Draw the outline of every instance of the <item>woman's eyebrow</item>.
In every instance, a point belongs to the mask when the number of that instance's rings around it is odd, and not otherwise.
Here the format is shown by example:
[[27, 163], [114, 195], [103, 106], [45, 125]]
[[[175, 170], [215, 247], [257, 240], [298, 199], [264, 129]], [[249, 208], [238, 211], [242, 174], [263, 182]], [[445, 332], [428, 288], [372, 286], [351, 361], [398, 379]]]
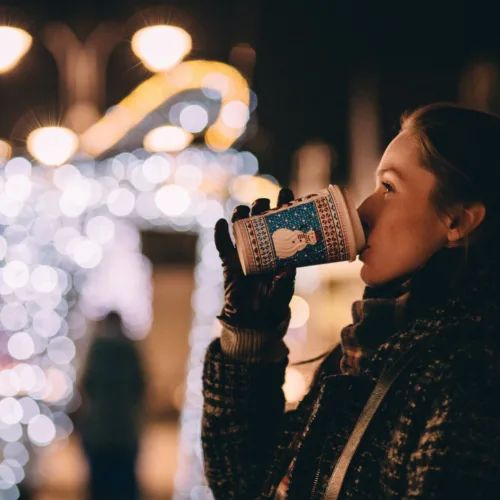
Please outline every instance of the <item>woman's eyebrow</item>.
[[393, 167], [386, 167], [384, 168], [378, 169], [375, 173], [375, 177], [377, 178], [384, 174], [389, 173], [390, 173], [397, 177], [400, 180], [404, 182], [405, 178], [401, 172], [397, 169]]

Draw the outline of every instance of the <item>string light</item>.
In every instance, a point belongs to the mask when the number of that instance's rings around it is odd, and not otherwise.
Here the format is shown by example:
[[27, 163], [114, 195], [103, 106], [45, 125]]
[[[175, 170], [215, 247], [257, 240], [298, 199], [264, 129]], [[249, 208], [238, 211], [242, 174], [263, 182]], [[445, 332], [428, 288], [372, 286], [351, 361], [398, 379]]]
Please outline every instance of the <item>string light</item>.
[[[8, 411], [0, 413], [10, 422], [0, 425], [0, 446], [6, 458], [17, 456], [15, 479], [22, 476], [31, 448], [48, 445], [67, 436], [71, 429], [64, 417], [64, 411], [74, 395], [74, 364], [79, 361], [75, 343], [85, 330], [85, 321], [102, 318], [110, 308], [121, 310], [129, 337], [136, 339], [144, 338], [152, 323], [151, 266], [141, 253], [139, 230], [150, 229], [169, 231], [190, 228], [198, 233], [197, 263], [195, 271], [197, 292], [193, 295], [194, 316], [190, 338], [191, 350], [180, 432], [179, 467], [176, 479], [176, 498], [190, 498], [193, 488], [205, 488], [205, 482], [201, 460], [199, 425], [201, 417], [201, 387], [199, 383], [202, 353], [217, 332], [214, 328], [222, 296], [222, 277], [213, 239], [213, 225], [218, 217], [227, 216], [228, 182], [244, 170], [234, 168], [253, 156], [230, 149], [224, 153], [213, 153], [204, 148], [190, 148], [175, 159], [163, 154], [145, 154], [140, 158], [131, 154], [120, 154], [111, 161], [64, 164], [56, 170], [41, 166], [34, 168], [24, 158], [12, 158], [0, 173], [0, 183], [19, 182], [20, 176], [29, 182], [30, 189], [17, 200], [18, 210], [4, 213], [2, 223], [8, 227], [0, 237], [0, 255], [4, 260], [0, 273], [0, 293], [8, 299], [0, 310], [0, 321], [6, 333], [6, 351], [12, 360], [0, 370], [0, 400]], [[140, 171], [152, 186], [151, 191], [141, 192], [137, 186], [136, 171]], [[242, 180], [254, 183], [252, 176]], [[212, 300], [200, 300], [208, 295]]]
[[6, 72], [14, 68], [20, 60], [28, 51], [32, 43], [32, 37], [25, 31], [19, 28], [8, 26], [0, 26], [0, 46], [2, 49], [0, 52], [0, 73]]
[[183, 29], [175, 26], [161, 25], [144, 27], [136, 32], [132, 38], [131, 42], [132, 50], [136, 55], [150, 71], [155, 72], [165, 71], [171, 68], [177, 64], [190, 52], [192, 45], [191, 36]]
[[249, 115], [250, 93], [247, 81], [236, 69], [229, 65], [214, 61], [193, 60], [180, 63], [167, 72], [159, 73], [142, 83], [128, 96], [112, 109], [100, 120], [80, 136], [80, 145], [82, 150], [92, 156], [98, 156], [115, 145], [131, 130], [144, 120], [147, 116], [174, 96], [184, 91], [196, 89], [214, 92], [221, 98], [221, 112], [217, 118], [205, 131], [205, 142], [212, 151], [226, 151], [244, 132]]
[[50, 166], [57, 166], [61, 165], [65, 162], [74, 154], [78, 147], [78, 139], [75, 133], [69, 129], [64, 127], [42, 127], [31, 132], [27, 140], [27, 146], [28, 150], [33, 157], [43, 164]]

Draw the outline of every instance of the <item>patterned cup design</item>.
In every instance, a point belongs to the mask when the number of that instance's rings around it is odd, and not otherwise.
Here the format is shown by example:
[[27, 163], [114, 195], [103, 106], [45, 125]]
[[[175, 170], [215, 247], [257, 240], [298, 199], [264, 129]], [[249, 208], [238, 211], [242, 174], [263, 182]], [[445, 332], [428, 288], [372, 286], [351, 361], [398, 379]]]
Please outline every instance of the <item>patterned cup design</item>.
[[233, 225], [235, 240], [243, 270], [246, 275], [272, 272], [279, 268], [292, 265], [296, 267], [300, 267], [340, 261], [354, 261], [358, 253], [365, 245], [365, 239], [358, 213], [348, 193], [337, 185], [331, 185], [326, 189], [293, 201], [277, 209], [270, 210], [259, 215], [238, 221]]

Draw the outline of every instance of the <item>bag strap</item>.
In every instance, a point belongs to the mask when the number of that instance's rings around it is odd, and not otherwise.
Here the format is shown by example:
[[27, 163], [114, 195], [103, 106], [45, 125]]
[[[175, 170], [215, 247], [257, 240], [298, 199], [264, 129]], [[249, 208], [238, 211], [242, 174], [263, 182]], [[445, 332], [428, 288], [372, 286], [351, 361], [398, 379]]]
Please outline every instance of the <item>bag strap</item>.
[[376, 412], [393, 384], [398, 377], [415, 358], [420, 350], [426, 346], [436, 337], [433, 335], [413, 346], [404, 354], [390, 367], [381, 374], [367, 402], [364, 407], [350, 436], [339, 458], [329, 481], [324, 500], [338, 500], [348, 468], [367, 429]]

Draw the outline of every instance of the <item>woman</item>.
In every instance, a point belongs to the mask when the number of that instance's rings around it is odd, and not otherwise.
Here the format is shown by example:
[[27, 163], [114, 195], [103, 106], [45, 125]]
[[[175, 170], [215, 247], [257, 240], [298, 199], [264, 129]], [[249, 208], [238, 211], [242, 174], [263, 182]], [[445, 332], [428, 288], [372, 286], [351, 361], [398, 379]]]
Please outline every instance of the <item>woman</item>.
[[[387, 148], [377, 169], [375, 190], [358, 209], [367, 237], [367, 246], [361, 253], [361, 277], [367, 286], [362, 300], [353, 304], [353, 322], [341, 331], [341, 344], [323, 360], [309, 391], [296, 410], [285, 413], [282, 387], [288, 352], [282, 340], [289, 322], [289, 302], [293, 294], [294, 273], [291, 269], [274, 276], [243, 276], [229, 236], [227, 224], [223, 219], [216, 224], [216, 243], [223, 263], [226, 291], [225, 304], [219, 318], [223, 326], [221, 338], [214, 341], [207, 351], [204, 373], [204, 411], [202, 435], [207, 479], [216, 499], [323, 499], [337, 461], [379, 376], [407, 351], [425, 340], [430, 342], [397, 379], [372, 420], [347, 471], [339, 498], [359, 499], [500, 498], [500, 338], [500, 275], [497, 261], [500, 221], [500, 154], [500, 118], [447, 104], [434, 104], [402, 117], [401, 131]], [[252, 214], [269, 209], [269, 200], [260, 200], [253, 203]], [[237, 207], [232, 220], [250, 216], [247, 207]], [[289, 190], [281, 190], [279, 203], [289, 202], [292, 196]]]

